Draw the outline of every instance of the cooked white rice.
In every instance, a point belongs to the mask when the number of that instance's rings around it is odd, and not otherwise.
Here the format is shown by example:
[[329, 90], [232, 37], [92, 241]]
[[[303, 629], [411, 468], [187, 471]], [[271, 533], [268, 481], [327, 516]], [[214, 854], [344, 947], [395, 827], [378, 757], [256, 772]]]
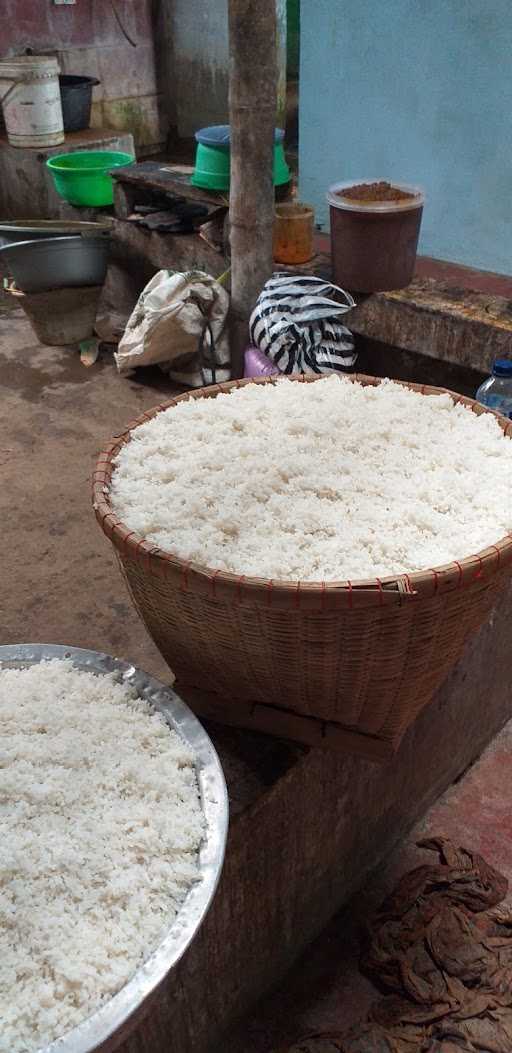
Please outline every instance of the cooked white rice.
[[157, 946], [198, 874], [198, 850], [203, 832], [203, 817], [192, 756], [180, 738], [151, 707], [111, 674], [105, 676], [77, 670], [69, 660], [52, 660], [22, 670], [0, 669], [0, 1052], [27, 1053], [64, 1034], [120, 989]]
[[307, 385], [283, 380], [274, 386], [249, 385], [213, 399], [186, 400], [138, 427], [118, 455], [111, 485], [112, 507], [129, 529], [178, 556], [210, 567], [248, 576], [319, 581], [370, 578], [421, 570], [472, 555], [512, 531], [512, 445], [492, 415], [478, 416], [446, 395], [424, 396], [387, 380], [375, 388], [333, 376]]

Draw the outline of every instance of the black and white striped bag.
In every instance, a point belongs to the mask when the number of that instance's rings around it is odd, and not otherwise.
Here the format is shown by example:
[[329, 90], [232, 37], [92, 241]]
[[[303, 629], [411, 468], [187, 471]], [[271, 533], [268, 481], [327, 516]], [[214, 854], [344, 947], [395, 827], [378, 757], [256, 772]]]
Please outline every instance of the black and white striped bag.
[[[264, 286], [250, 319], [250, 341], [273, 362], [282, 373], [321, 373], [350, 370], [357, 359], [352, 333], [337, 319], [355, 306], [355, 301], [347, 292], [317, 277], [275, 274]], [[334, 291], [341, 292], [347, 303], [341, 303], [327, 297]]]

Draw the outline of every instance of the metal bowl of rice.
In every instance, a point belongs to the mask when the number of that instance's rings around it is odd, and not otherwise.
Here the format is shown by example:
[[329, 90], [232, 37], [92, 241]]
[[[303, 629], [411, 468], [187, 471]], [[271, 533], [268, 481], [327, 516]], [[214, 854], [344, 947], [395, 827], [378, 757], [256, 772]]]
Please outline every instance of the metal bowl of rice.
[[[113, 1048], [127, 1037], [147, 1010], [148, 1000], [179, 960], [194, 937], [206, 914], [215, 893], [222, 868], [228, 827], [228, 800], [223, 772], [216, 752], [206, 732], [190, 710], [171, 689], [128, 663], [97, 652], [71, 647], [37, 644], [0, 646], [0, 671], [26, 669], [56, 659], [67, 659], [75, 670], [97, 674], [114, 674], [110, 682], [132, 688], [135, 695], [149, 704], [178, 736], [188, 755], [193, 755], [188, 765], [195, 773], [203, 833], [197, 855], [197, 876], [186, 893], [163, 939], [117, 992], [107, 998], [81, 1022], [46, 1045], [34, 1047], [32, 1053], [88, 1053]], [[15, 707], [18, 703], [18, 695], [9, 688]]]

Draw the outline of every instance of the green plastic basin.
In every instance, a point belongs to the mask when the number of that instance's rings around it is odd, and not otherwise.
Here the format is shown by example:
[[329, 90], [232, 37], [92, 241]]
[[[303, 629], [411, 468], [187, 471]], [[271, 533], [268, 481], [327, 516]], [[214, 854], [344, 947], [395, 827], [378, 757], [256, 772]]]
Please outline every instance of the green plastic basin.
[[291, 177], [291, 173], [285, 158], [284, 144], [281, 142], [274, 145], [274, 186], [280, 186], [290, 181]]
[[[230, 145], [214, 147], [198, 142], [196, 152], [195, 168], [191, 181], [193, 185], [206, 189], [218, 191], [228, 191], [230, 184]], [[290, 172], [285, 157], [283, 142], [276, 142], [274, 146], [274, 157], [273, 176], [274, 186], [280, 186], [290, 181]]]
[[69, 153], [60, 154], [48, 159], [46, 163], [52, 175], [56, 190], [71, 205], [99, 207], [113, 204], [113, 182], [109, 173], [114, 168], [134, 163], [135, 159], [131, 154], [118, 151], [77, 151]]
[[212, 147], [198, 142], [196, 151], [195, 167], [191, 182], [198, 187], [221, 191], [229, 189], [230, 181], [230, 147]]

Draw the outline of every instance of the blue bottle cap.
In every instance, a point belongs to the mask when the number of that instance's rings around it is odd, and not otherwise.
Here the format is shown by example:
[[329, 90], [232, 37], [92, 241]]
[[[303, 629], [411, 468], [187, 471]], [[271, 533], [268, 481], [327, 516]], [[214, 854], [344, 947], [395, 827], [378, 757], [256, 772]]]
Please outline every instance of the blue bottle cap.
[[497, 359], [494, 363], [492, 373], [493, 371], [493, 375], [501, 377], [512, 377], [512, 359]]

